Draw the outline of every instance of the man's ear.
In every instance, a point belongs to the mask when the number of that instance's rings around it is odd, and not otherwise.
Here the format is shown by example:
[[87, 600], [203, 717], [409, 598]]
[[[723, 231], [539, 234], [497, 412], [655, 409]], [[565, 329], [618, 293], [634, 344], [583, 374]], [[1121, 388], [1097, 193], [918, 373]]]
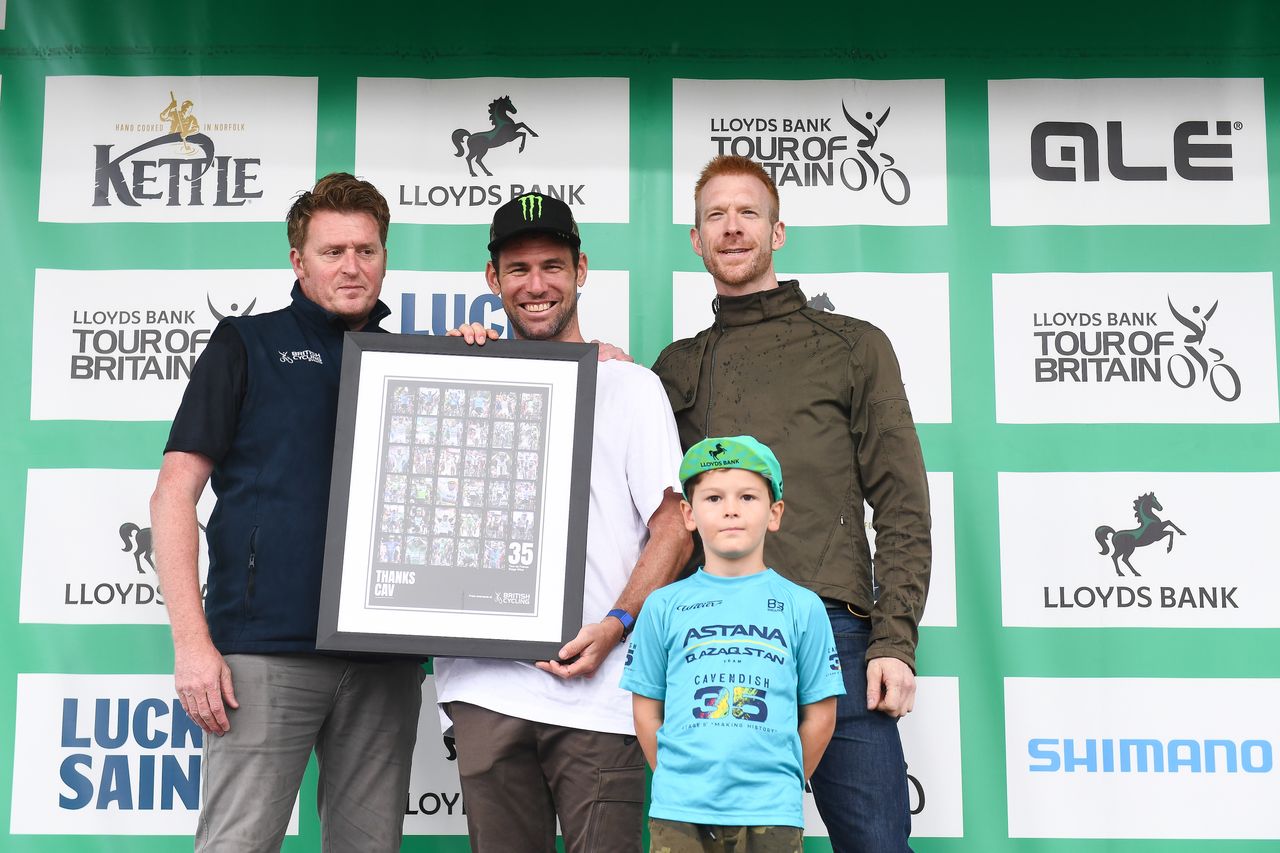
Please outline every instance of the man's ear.
[[500, 285], [498, 277], [498, 272], [492, 261], [486, 263], [485, 277], [491, 292], [496, 295], [500, 295], [501, 291]]

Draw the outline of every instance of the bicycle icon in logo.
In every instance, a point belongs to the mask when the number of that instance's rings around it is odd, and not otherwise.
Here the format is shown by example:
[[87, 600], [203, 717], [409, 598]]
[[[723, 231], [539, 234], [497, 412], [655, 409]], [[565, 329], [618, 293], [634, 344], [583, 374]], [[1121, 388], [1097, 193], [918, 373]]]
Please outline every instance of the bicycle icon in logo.
[[[1215, 358], [1212, 363], [1195, 345], [1203, 342], [1208, 323], [1217, 310], [1218, 300], [1213, 304], [1198, 321], [1184, 316], [1172, 304], [1171, 298], [1167, 296], [1167, 302], [1174, 317], [1192, 332], [1183, 339], [1188, 355], [1180, 353], [1170, 356], [1167, 366], [1169, 378], [1179, 388], [1188, 388], [1198, 381], [1208, 381], [1212, 390], [1217, 397], [1225, 402], [1233, 402], [1240, 397], [1242, 388], [1238, 373], [1231, 365], [1225, 362], [1223, 352], [1210, 346], [1207, 351]], [[1200, 315], [1200, 305], [1193, 305], [1191, 314]]]
[[[887, 108], [879, 118], [873, 121], [873, 111], [865, 112], [866, 125], [854, 119], [842, 101], [842, 110], [847, 121], [864, 136], [856, 144], [858, 158], [845, 158], [840, 165], [840, 179], [849, 190], [856, 192], [878, 183], [885, 200], [896, 206], [901, 206], [909, 200], [911, 192], [909, 181], [904, 173], [894, 165], [896, 160], [888, 153], [874, 151], [880, 129], [888, 118], [891, 108]], [[845, 168], [851, 162], [856, 169], [858, 178], [856, 184], [851, 182]], [[877, 153], [883, 164], [878, 162], [872, 153]]]

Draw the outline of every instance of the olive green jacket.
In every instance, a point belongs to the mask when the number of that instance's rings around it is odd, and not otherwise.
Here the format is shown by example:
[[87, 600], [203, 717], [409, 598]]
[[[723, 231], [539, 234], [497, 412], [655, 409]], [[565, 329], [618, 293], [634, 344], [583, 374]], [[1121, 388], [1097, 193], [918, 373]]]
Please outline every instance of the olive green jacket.
[[[786, 507], [780, 531], [766, 536], [765, 559], [780, 574], [828, 599], [848, 603], [856, 613], [871, 616], [871, 633], [867, 658], [894, 657], [915, 668], [915, 648], [929, 580], [931, 555], [929, 498], [921, 450], [892, 345], [881, 330], [863, 320], [809, 309], [797, 282], [789, 281], [774, 289], [737, 297], [717, 297], [715, 325], [691, 338], [674, 342], [662, 352], [653, 367], [668, 392], [684, 448], [706, 437], [750, 434], [772, 447], [782, 466]], [[874, 590], [872, 562], [864, 521], [864, 501], [873, 508], [876, 552]]]

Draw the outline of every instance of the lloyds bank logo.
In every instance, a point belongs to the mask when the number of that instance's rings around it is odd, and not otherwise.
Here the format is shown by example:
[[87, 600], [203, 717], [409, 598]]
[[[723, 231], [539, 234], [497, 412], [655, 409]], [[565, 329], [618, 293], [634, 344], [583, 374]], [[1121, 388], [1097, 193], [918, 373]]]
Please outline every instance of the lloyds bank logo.
[[479, 166], [486, 176], [493, 177], [483, 162], [490, 149], [501, 147], [519, 138], [518, 153], [523, 153], [529, 136], [538, 137], [537, 133], [525, 123], [516, 121], [511, 116], [518, 112], [509, 95], [504, 95], [491, 102], [488, 107], [488, 115], [491, 127], [487, 130], [473, 132], [461, 127], [452, 132], [452, 141], [456, 150], [454, 157], [464, 157], [471, 177], [477, 177], [474, 166]]
[[1118, 530], [1106, 525], [1097, 527], [1094, 536], [1102, 549], [1100, 554], [1110, 556], [1118, 576], [1125, 576], [1119, 565], [1122, 561], [1133, 577], [1137, 577], [1141, 574], [1135, 569], [1129, 559], [1137, 548], [1148, 546], [1162, 541], [1166, 543], [1165, 553], [1173, 550], [1175, 532], [1179, 535], [1186, 535], [1173, 521], [1161, 519], [1157, 512], [1164, 512], [1163, 506], [1153, 491], [1139, 496], [1133, 501], [1134, 517], [1137, 522], [1137, 527]]

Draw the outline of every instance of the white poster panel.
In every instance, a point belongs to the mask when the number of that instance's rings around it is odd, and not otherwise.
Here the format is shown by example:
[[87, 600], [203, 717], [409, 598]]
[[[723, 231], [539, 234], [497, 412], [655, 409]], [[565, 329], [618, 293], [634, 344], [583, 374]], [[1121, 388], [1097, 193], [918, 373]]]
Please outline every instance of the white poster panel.
[[[1280, 739], [1280, 679], [1010, 678], [1004, 679], [1009, 836], [1017, 838], [1280, 839], [1280, 833], [1280, 777], [1274, 758]], [[1224, 713], [1224, 697], [1231, 707]]]
[[694, 223], [693, 187], [704, 165], [716, 155], [741, 155], [761, 163], [779, 187], [782, 220], [790, 225], [946, 225], [947, 219], [945, 97], [943, 80], [874, 80], [852, 79], [798, 80], [707, 80], [677, 79], [673, 81], [673, 223]]
[[488, 77], [457, 79], [363, 78], [357, 80], [356, 137], [356, 172], [382, 189], [391, 206], [393, 221], [427, 224], [489, 224], [495, 208], [526, 191], [556, 197], [571, 205], [578, 222], [629, 222], [630, 142], [629, 80], [625, 78], [534, 78]]
[[[500, 297], [491, 292], [482, 269], [475, 272], [426, 272], [397, 270], [388, 272], [380, 298], [391, 308], [392, 314], [380, 324], [389, 331], [407, 334], [443, 334], [466, 323], [478, 322], [496, 331], [502, 338], [513, 339], [516, 335], [503, 310]], [[579, 326], [586, 340], [600, 340], [628, 350], [630, 321], [629, 276], [628, 271], [591, 269], [583, 287], [578, 290]]]
[[[17, 674], [17, 696], [10, 831], [14, 835], [73, 835], [194, 836], [200, 800], [203, 733], [187, 716], [174, 693], [173, 674]], [[298, 834], [298, 807], [296, 799], [286, 833]]]
[[467, 826], [457, 765], [457, 755], [451, 739], [447, 742], [443, 738], [434, 675], [427, 675], [422, 686], [422, 710], [419, 718], [418, 733], [412, 760], [410, 784], [404, 827], [405, 835], [444, 835], [467, 836]]
[[1078, 473], [1002, 473], [998, 474], [1003, 625], [1033, 627], [1079, 627], [1280, 628], [1275, 602], [1280, 600], [1280, 577], [1272, 557], [1259, 548], [1258, 540], [1239, 531], [1264, 531], [1274, 525], [1272, 502], [1280, 487], [1280, 473], [1100, 472]]
[[[797, 276], [812, 308], [857, 317], [872, 323], [888, 335], [898, 359], [914, 419], [918, 423], [949, 423], [951, 419], [951, 374], [948, 277], [946, 273], [831, 273]], [[673, 272], [672, 293], [673, 338], [688, 338], [713, 324], [712, 301], [716, 295], [713, 280], [705, 273]], [[797, 277], [779, 273], [779, 280]]]
[[1277, 398], [1276, 347], [1272, 276], [1270, 272], [1125, 273], [1042, 273], [993, 275], [994, 341], [997, 421], [1004, 423], [1276, 423], [1280, 416]]
[[91, 271], [36, 269], [34, 297], [31, 416], [33, 420], [169, 421], [175, 414], [191, 370], [220, 319], [226, 316], [259, 314], [289, 305], [291, 273], [281, 270], [119, 270]]
[[[953, 677], [919, 677], [917, 681], [917, 695], [914, 710], [900, 721], [899, 726], [907, 767], [913, 837], [962, 837], [964, 833], [960, 739], [959, 680]], [[805, 836], [828, 837], [829, 832], [821, 820], [812, 793], [805, 792]]]
[[313, 77], [185, 76], [56, 76], [46, 78], [39, 220], [51, 222], [279, 222], [296, 194], [314, 186], [316, 167], [317, 81]]
[[[106, 469], [32, 469], [28, 471], [19, 611], [20, 623], [81, 624], [168, 624], [155, 564], [149, 504], [159, 471]], [[198, 557], [199, 579], [203, 593], [208, 564], [204, 530], [216, 501], [211, 489], [206, 488], [197, 506], [197, 522], [200, 526]]]
[[988, 82], [991, 192], [992, 225], [1209, 224], [1268, 224], [1270, 220], [1264, 96], [1262, 78], [997, 79]]

